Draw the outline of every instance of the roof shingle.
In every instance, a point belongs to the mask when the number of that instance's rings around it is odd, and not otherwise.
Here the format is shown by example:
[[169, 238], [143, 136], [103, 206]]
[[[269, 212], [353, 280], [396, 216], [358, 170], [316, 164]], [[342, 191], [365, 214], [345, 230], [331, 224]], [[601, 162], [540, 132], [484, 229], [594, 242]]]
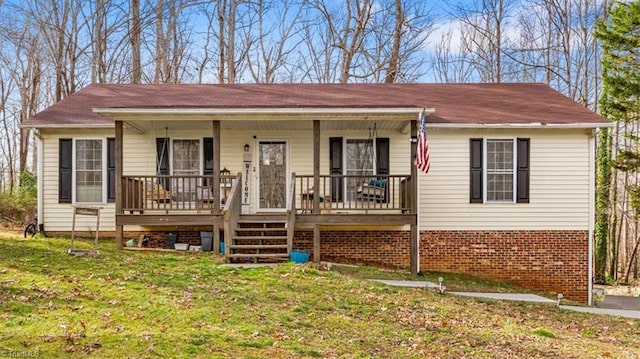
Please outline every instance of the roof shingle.
[[435, 113], [429, 117], [429, 123], [458, 124], [522, 124], [531, 123], [554, 124], [592, 124], [607, 123], [606, 119], [594, 113], [544, 84], [512, 83], [508, 84], [229, 84], [207, 85], [202, 84], [152, 85], [120, 84], [93, 84], [49, 107], [28, 119], [22, 126], [34, 127], [58, 125], [62, 126], [85, 125], [108, 125], [113, 123], [112, 119], [101, 117], [93, 112], [94, 108], [320, 108], [385, 108], [398, 107], [435, 108]]

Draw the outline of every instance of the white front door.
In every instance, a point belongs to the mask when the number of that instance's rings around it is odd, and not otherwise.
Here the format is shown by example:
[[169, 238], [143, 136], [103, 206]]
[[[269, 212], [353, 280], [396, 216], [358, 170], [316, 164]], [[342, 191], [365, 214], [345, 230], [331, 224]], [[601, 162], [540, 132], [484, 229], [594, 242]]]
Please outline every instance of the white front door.
[[286, 140], [259, 140], [257, 158], [258, 163], [257, 204], [258, 211], [282, 211], [286, 209], [287, 202], [288, 166], [288, 144]]

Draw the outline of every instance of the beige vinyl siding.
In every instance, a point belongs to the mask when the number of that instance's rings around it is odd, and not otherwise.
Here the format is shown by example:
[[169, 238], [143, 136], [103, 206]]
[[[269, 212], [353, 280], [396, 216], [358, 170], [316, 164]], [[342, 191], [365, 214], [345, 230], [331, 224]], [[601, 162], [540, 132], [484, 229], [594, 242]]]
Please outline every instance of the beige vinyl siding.
[[[100, 139], [104, 140], [108, 137], [113, 137], [113, 130], [82, 129], [72, 131], [50, 130], [41, 130], [41, 135], [43, 143], [43, 205], [44, 213], [39, 213], [39, 218], [45, 226], [45, 231], [68, 231], [72, 230], [73, 206], [69, 203], [58, 203], [59, 153], [59, 138]], [[97, 206], [102, 207], [100, 214], [100, 230], [111, 231], [115, 230], [114, 216], [115, 212], [115, 203], [87, 203], [86, 206]], [[96, 227], [96, 217], [92, 216], [78, 215], [76, 219], [76, 231], [94, 231]]]
[[[432, 129], [429, 133], [431, 172], [419, 176], [419, 222], [421, 230], [527, 230], [576, 229], [587, 230], [589, 226], [589, 133], [585, 130], [536, 129], [532, 130], [488, 130]], [[495, 203], [469, 204], [469, 182], [470, 138], [518, 138], [530, 138], [530, 203]]]
[[[286, 140], [289, 145], [288, 151], [289, 171], [301, 175], [313, 175], [313, 133], [308, 130], [284, 131], [254, 131], [222, 130], [220, 143], [221, 155], [220, 165], [222, 170], [225, 166], [234, 175], [243, 171], [244, 145], [249, 144], [252, 161], [249, 180], [251, 211], [255, 211], [257, 180], [258, 173], [255, 169], [255, 153], [259, 140]], [[43, 222], [48, 231], [71, 231], [72, 204], [58, 204], [58, 170], [59, 160], [58, 147], [60, 138], [101, 138], [114, 137], [114, 130], [42, 130], [44, 169], [43, 191], [44, 207]], [[124, 156], [123, 171], [125, 175], [154, 175], [156, 171], [156, 138], [168, 136], [172, 139], [199, 139], [213, 136], [206, 131], [198, 130], [153, 130], [140, 134], [124, 128]], [[396, 131], [378, 131], [378, 137], [390, 137], [390, 169], [392, 174], [409, 174], [410, 168], [408, 134], [402, 134]], [[368, 132], [358, 131], [321, 131], [320, 149], [321, 148], [320, 174], [329, 174], [329, 137], [358, 138], [369, 138]], [[100, 230], [115, 231], [115, 203], [100, 203], [101, 211]], [[95, 218], [86, 216], [77, 216], [76, 230], [83, 231], [95, 229]]]

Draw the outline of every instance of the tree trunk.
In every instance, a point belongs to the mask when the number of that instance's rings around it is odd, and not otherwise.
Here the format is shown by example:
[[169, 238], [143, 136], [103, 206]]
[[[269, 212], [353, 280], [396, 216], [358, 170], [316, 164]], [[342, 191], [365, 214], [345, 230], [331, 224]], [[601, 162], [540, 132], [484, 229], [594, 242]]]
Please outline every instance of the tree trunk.
[[398, 72], [399, 56], [400, 52], [400, 48], [402, 37], [402, 31], [404, 20], [404, 15], [401, 0], [395, 0], [395, 25], [393, 33], [393, 42], [391, 55], [388, 68], [387, 73], [384, 80], [385, 83], [394, 83], [396, 79]]
[[132, 74], [131, 79], [132, 83], [137, 84], [141, 83], [142, 79], [141, 60], [141, 34], [140, 9], [139, 0], [131, 0], [131, 26], [130, 39], [132, 50]]
[[157, 3], [155, 11], [156, 13], [156, 41], [155, 60], [154, 83], [156, 84], [161, 83], [163, 79], [163, 75], [162, 72], [163, 68], [163, 64], [166, 59], [165, 46], [165, 39], [163, 27], [163, 14], [164, 10], [163, 5], [163, 0], [157, 0]]

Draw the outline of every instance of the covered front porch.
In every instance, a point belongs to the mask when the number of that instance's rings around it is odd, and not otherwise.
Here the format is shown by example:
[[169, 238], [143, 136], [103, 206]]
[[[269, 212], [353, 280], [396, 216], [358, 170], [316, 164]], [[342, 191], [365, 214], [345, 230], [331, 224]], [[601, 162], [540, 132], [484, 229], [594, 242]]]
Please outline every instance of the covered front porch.
[[[417, 273], [417, 215], [416, 170], [413, 164], [416, 148], [417, 123], [422, 109], [360, 109], [356, 114], [340, 112], [317, 113], [313, 116], [298, 114], [221, 114], [214, 110], [194, 116], [174, 110], [102, 109], [95, 111], [115, 119], [116, 237], [118, 245], [122, 245], [125, 225], [146, 228], [173, 226], [207, 226], [213, 231], [216, 242], [223, 240], [226, 244], [224, 253], [229, 258], [252, 254], [252, 258], [288, 257], [292, 250], [295, 230], [313, 231], [313, 261], [320, 262], [320, 232], [325, 227], [351, 229], [360, 226], [386, 228], [411, 228], [411, 269]], [[147, 138], [146, 143], [157, 141], [159, 132], [171, 133], [186, 127], [206, 137], [200, 144], [203, 149], [207, 138], [211, 139], [212, 156], [206, 168], [201, 165], [198, 174], [180, 174], [175, 171], [151, 174], [148, 170], [137, 172], [129, 157], [128, 136]], [[351, 141], [342, 140], [347, 146], [336, 153], [336, 134], [348, 129], [357, 143], [390, 144], [372, 137], [371, 128], [376, 128], [398, 147], [407, 146], [400, 165], [394, 152], [392, 164], [374, 157], [372, 169], [337, 168], [335, 162], [349, 160]], [[284, 160], [280, 161], [280, 153], [273, 154], [281, 146]], [[274, 246], [283, 250], [275, 254]], [[273, 136], [275, 130], [281, 136]]]

